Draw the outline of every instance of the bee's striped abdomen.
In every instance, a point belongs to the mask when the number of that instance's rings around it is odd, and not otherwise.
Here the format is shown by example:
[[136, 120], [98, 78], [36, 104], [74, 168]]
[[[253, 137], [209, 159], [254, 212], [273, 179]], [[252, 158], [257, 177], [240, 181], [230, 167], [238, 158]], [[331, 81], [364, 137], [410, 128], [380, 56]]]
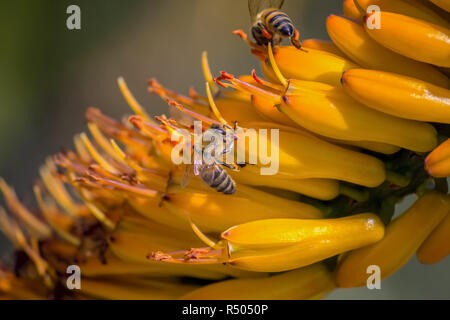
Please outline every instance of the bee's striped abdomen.
[[293, 36], [295, 29], [291, 20], [288, 15], [283, 12], [279, 10], [272, 9], [268, 9], [261, 14], [262, 21], [264, 21], [264, 25], [271, 31], [280, 34], [284, 36], [289, 37]]
[[213, 169], [210, 173], [201, 174], [201, 178], [209, 185], [214, 188], [219, 192], [226, 194], [235, 194], [235, 184], [232, 179], [224, 169], [217, 165]]

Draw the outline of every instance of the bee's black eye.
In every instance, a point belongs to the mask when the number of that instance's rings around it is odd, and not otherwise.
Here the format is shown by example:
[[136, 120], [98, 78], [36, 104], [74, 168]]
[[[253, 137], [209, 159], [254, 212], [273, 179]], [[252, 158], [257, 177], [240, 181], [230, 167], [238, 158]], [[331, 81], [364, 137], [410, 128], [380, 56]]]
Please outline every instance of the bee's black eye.
[[260, 28], [258, 27], [252, 27], [251, 31], [253, 35], [258, 34], [256, 35], [261, 35], [262, 33]]
[[293, 35], [294, 31], [293, 26], [289, 24], [286, 24], [280, 28], [279, 31], [279, 32], [285, 36], [290, 37]]

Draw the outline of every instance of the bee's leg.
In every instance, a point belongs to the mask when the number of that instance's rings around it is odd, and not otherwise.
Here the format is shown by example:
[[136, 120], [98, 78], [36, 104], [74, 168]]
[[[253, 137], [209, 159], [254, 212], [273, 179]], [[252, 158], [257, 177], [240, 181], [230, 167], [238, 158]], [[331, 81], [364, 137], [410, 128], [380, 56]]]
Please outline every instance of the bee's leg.
[[247, 43], [255, 50], [261, 50], [261, 45], [260, 45], [257, 43], [249, 40], [247, 35], [243, 30], [239, 29], [240, 30], [234, 30], [232, 33], [235, 35], [237, 35]]
[[234, 140], [232, 141], [230, 141], [225, 147], [222, 152], [222, 155], [225, 154], [229, 153], [232, 149], [233, 148]]
[[219, 159], [215, 158], [216, 163], [220, 165], [224, 166], [232, 170], [235, 170], [236, 166], [235, 165], [231, 165], [226, 163]]
[[305, 52], [309, 52], [307, 50], [303, 49], [301, 43], [299, 39], [299, 33], [297, 29], [296, 29], [294, 33], [293, 37], [290, 38], [291, 42], [296, 48]]
[[231, 170], [235, 170], [235, 166], [233, 165], [234, 166], [224, 163], [225, 162], [220, 163], [220, 162], [218, 163], [230, 169]]

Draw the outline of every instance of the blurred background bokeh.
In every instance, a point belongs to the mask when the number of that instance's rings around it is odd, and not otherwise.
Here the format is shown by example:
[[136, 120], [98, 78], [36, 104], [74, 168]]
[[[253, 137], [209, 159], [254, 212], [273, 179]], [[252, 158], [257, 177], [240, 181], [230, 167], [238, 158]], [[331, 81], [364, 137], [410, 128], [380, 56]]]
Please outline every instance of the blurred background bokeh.
[[[117, 87], [116, 77], [123, 76], [136, 97], [152, 115], [167, 112], [167, 106], [160, 98], [147, 93], [146, 82], [152, 76], [170, 88], [186, 93], [190, 86], [203, 90], [204, 82], [200, 66], [200, 53], [207, 49], [214, 74], [221, 70], [237, 74], [247, 73], [253, 68], [259, 69], [257, 60], [250, 53], [247, 45], [230, 32], [240, 27], [247, 31], [250, 25], [246, 0], [110, 0], [106, 1], [74, 0], [18, 0], [0, 2], [0, 73], [0, 175], [13, 185], [25, 203], [32, 203], [31, 186], [45, 157], [58, 151], [60, 147], [71, 147], [73, 134], [85, 129], [84, 110], [90, 106], [99, 107], [105, 114], [118, 118], [130, 112]], [[442, 263], [430, 266], [420, 265], [414, 257], [402, 270], [383, 282], [381, 290], [356, 289], [335, 291], [328, 298], [335, 299], [450, 299], [450, 260], [448, 256]], [[342, 0], [287, 0], [284, 7], [300, 30], [302, 38], [327, 38], [325, 20], [329, 13], [342, 13]], [[71, 3], [81, 7], [81, 30], [68, 30], [66, 26], [66, 9]], [[10, 248], [5, 238], [0, 234], [0, 257], [7, 256]]]

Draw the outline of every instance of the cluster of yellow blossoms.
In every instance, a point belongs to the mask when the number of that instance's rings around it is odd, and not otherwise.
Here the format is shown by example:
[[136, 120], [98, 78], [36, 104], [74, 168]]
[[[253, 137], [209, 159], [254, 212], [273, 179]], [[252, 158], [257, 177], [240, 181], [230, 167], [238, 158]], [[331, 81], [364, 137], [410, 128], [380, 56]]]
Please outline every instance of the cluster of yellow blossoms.
[[[345, 16], [330, 15], [325, 23], [332, 42], [313, 39], [303, 41], [303, 51], [290, 46], [262, 47], [249, 42], [242, 31], [235, 32], [250, 44], [252, 51], [260, 60], [266, 80], [253, 74], [236, 77], [225, 72], [214, 79], [205, 54], [201, 58], [207, 85], [207, 98], [192, 90], [187, 97], [171, 91], [153, 79], [149, 81], [149, 91], [159, 95], [172, 106], [173, 118], [161, 116], [153, 120], [136, 101], [121, 78], [117, 83], [135, 114], [121, 123], [92, 108], [86, 112], [91, 139], [85, 132], [75, 136], [75, 151], [64, 151], [47, 160], [34, 187], [38, 213], [20, 203], [11, 187], [0, 179], [0, 186], [8, 211], [0, 206], [0, 227], [17, 248], [14, 265], [0, 267], [0, 298], [25, 299], [54, 298], [159, 299], [319, 299], [337, 287], [366, 286], [368, 265], [377, 265], [383, 279], [398, 270], [415, 254], [422, 263], [437, 263], [450, 253], [450, 200], [446, 180], [450, 171], [450, 93], [449, 89], [450, 47], [449, 3], [443, 0], [347, 0], [343, 2]], [[192, 130], [186, 119], [202, 120], [205, 131], [213, 124], [236, 123], [244, 129], [279, 128], [279, 172], [273, 176], [260, 176], [260, 164], [243, 166], [239, 171], [227, 171], [236, 182], [236, 194], [219, 193], [195, 176], [186, 188], [182, 186], [183, 167], [172, 163], [171, 156], [175, 144], [170, 138], [182, 128]], [[66, 288], [67, 268], [72, 265], [80, 266], [82, 279], [79, 291]], [[397, 218], [392, 219], [396, 203], [411, 194], [417, 194], [418, 200]], [[367, 28], [366, 21], [378, 13], [382, 28]], [[382, 12], [365, 14], [369, 5], [378, 5]]]

